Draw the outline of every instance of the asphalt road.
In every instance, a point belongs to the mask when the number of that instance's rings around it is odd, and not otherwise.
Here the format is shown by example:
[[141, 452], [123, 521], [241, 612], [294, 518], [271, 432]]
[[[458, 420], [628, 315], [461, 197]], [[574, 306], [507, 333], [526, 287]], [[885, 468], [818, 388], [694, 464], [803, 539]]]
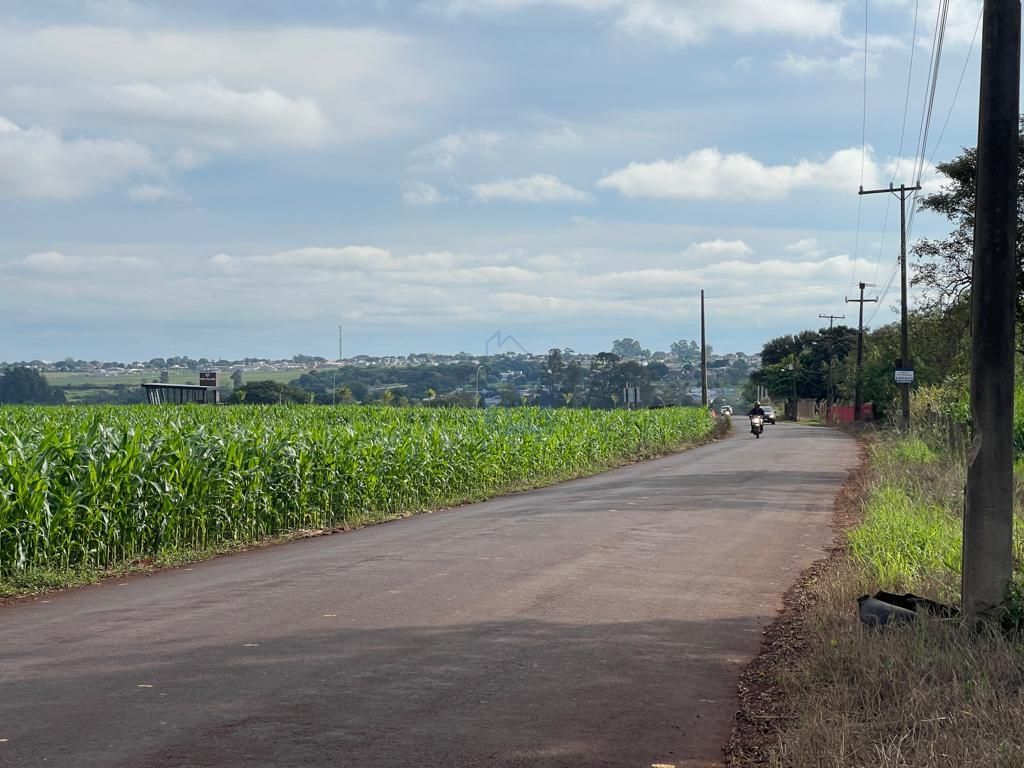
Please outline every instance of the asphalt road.
[[702, 766], [717, 762], [730, 731], [738, 672], [758, 650], [762, 629], [780, 606], [780, 594], [831, 540], [829, 507], [856, 458], [855, 441], [833, 430], [779, 424], [754, 441], [739, 418], [736, 437], [685, 453], [541, 490], [344, 534], [312, 539], [0, 608], [0, 765], [6, 768], [158, 766], [417, 766]]

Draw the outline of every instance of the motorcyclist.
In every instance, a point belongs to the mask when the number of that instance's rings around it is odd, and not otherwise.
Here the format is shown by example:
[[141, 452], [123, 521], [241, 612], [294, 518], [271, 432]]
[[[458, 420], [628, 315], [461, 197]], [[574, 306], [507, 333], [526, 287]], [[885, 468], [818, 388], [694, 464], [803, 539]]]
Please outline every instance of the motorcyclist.
[[763, 417], [765, 416], [765, 412], [761, 406], [760, 401], [755, 401], [753, 408], [749, 411], [748, 416], [752, 416], [759, 415]]

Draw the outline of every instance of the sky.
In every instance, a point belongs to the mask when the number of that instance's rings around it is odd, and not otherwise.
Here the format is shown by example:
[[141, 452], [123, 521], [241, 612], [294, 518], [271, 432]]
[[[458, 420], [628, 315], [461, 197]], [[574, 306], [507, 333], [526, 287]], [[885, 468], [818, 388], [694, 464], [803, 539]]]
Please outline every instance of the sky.
[[[0, 360], [83, 358], [121, 360], [177, 355], [218, 358], [338, 355], [338, 325], [344, 326], [344, 355], [518, 351], [514, 342], [489, 342], [498, 330], [535, 354], [557, 347], [595, 353], [628, 336], [654, 351], [700, 334], [700, 291], [705, 290], [708, 340], [716, 351], [757, 352], [768, 338], [828, 324], [818, 314], [844, 315], [856, 324], [856, 284], [863, 280], [882, 301], [867, 307], [871, 327], [897, 320], [899, 211], [893, 195], [858, 196], [857, 189], [913, 183], [918, 155], [925, 192], [942, 183], [933, 166], [976, 141], [980, 0], [951, 0], [926, 149], [919, 150], [938, 0], [247, 0], [48, 0], [0, 0]], [[942, 236], [952, 227], [924, 212], [914, 216], [911, 238]]]

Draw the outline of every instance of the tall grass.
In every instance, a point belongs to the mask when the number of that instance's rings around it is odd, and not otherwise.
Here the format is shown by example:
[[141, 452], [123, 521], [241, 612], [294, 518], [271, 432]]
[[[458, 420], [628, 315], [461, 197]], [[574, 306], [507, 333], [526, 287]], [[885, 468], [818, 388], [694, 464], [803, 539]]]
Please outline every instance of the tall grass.
[[921, 587], [925, 582], [939, 580], [946, 589], [952, 586], [948, 577], [961, 572], [962, 522], [939, 504], [915, 498], [902, 488], [884, 485], [874, 492], [866, 505], [864, 523], [849, 534], [850, 551], [853, 559], [874, 582], [896, 591]]
[[589, 473], [632, 459], [663, 453], [708, 436], [714, 424], [706, 410], [674, 408], [651, 411], [405, 409], [284, 406], [233, 408], [78, 407], [74, 408], [0, 408], [0, 576], [34, 568], [65, 570], [79, 566], [107, 567], [175, 549], [202, 550], [228, 543], [253, 541], [294, 530], [354, 525]]
[[[1024, 655], [1020, 635], [1005, 635], [996, 630], [980, 632], [955, 622], [925, 617], [911, 624], [874, 632], [862, 626], [857, 617], [857, 595], [881, 589], [897, 592], [908, 590], [948, 602], [958, 602], [960, 585], [964, 459], [962, 453], [930, 446], [917, 437], [879, 435], [869, 446], [869, 461], [850, 501], [863, 509], [864, 521], [848, 533], [850, 557], [837, 557], [805, 583], [800, 595], [801, 609], [788, 626], [787, 642], [795, 642], [795, 653], [777, 655], [768, 677], [778, 708], [768, 715], [773, 734], [736, 752], [734, 765], [782, 768], [878, 768], [991, 766], [1005, 768], [1024, 766]], [[1023, 485], [1019, 485], [1015, 543], [1018, 570], [1022, 567], [1024, 528], [1020, 514]]]

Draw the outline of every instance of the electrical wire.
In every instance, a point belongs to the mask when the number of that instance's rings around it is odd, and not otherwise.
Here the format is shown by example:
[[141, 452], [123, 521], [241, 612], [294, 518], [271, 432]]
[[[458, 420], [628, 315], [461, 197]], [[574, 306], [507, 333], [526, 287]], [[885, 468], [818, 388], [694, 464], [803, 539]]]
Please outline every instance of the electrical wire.
[[[868, 0], [864, 2], [864, 35], [863, 68], [862, 117], [862, 151], [860, 177], [860, 189], [863, 189], [866, 152], [867, 94], [868, 68]], [[853, 252], [854, 256], [850, 287], [856, 283], [856, 276], [859, 257], [859, 247], [862, 221], [863, 195], [858, 195], [857, 225]]]
[[930, 165], [933, 162], [952, 116], [963, 81], [972, 56], [983, 17], [983, 9], [979, 13], [978, 21], [970, 45], [950, 107], [929, 160]]
[[876, 305], [865, 324], [867, 326], [869, 326], [880, 309], [881, 309], [899, 270], [899, 263], [897, 259], [896, 264], [892, 268], [881, 293], [879, 294]]
[[896, 162], [890, 183], [894, 182], [898, 174], [901, 161], [905, 138], [906, 124], [909, 107], [915, 51], [916, 51], [916, 33], [919, 14], [919, 6], [920, 0], [915, 0], [914, 20], [911, 38], [911, 48], [906, 88], [905, 103], [898, 151], [896, 157]]
[[886, 195], [886, 203], [883, 221], [882, 235], [880, 241], [878, 258], [876, 260], [875, 268], [871, 282], [876, 283], [879, 268], [882, 260], [886, 238], [889, 215], [892, 202], [892, 196]]
[[[934, 104], [949, 8], [949, 0], [940, 0], [938, 8], [932, 50], [931, 62], [929, 70], [929, 82], [928, 95], [923, 112], [915, 163], [915, 172], [913, 178], [914, 184], [919, 186], [927, 155], [927, 144], [933, 113]], [[910, 242], [917, 207], [916, 202], [920, 190], [915, 190], [910, 197], [910, 207], [907, 223], [907, 241]]]

